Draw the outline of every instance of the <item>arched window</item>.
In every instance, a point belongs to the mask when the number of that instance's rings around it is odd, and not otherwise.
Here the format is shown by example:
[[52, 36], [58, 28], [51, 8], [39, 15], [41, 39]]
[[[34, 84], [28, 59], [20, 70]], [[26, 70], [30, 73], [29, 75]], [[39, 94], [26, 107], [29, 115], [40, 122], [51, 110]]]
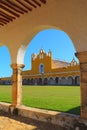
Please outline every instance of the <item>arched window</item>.
[[44, 72], [44, 64], [40, 64], [39, 69], [39, 71], [42, 75]]

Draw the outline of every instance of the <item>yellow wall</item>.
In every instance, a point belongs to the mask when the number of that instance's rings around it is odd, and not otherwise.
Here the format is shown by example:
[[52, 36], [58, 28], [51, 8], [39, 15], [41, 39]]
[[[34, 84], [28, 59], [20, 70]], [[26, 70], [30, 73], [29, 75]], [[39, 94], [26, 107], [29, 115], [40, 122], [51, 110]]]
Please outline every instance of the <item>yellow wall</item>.
[[[44, 51], [43, 49], [41, 53], [41, 49], [40, 52], [37, 56], [37, 54], [33, 54], [32, 59], [32, 68], [31, 70], [23, 71], [23, 79], [26, 78], [26, 79], [31, 78], [42, 78], [42, 76], [39, 71], [39, 68], [40, 64], [44, 64], [44, 78], [47, 77], [45, 78], [49, 77], [47, 78], [52, 77], [65, 77], [74, 76], [72, 77], [78, 76], [80, 75], [79, 66], [78, 64], [71, 66], [71, 65], [66, 67], [60, 68], [54, 68], [53, 70], [52, 65], [52, 53], [50, 52], [49, 54], [49, 51], [47, 55]], [[41, 58], [41, 55], [43, 55], [43, 58]], [[27, 78], [26, 76], [27, 74]], [[51, 56], [48, 56], [49, 55]]]
[[[44, 64], [44, 73], [49, 72], [51, 71], [52, 63], [52, 57], [47, 55], [41, 48], [39, 55], [38, 54], [36, 59], [32, 58], [32, 69], [31, 70], [33, 74], [37, 74], [40, 73], [39, 70], [40, 64]], [[42, 51], [42, 52], [41, 53], [41, 51]], [[41, 57], [42, 57], [42, 58], [41, 59]]]

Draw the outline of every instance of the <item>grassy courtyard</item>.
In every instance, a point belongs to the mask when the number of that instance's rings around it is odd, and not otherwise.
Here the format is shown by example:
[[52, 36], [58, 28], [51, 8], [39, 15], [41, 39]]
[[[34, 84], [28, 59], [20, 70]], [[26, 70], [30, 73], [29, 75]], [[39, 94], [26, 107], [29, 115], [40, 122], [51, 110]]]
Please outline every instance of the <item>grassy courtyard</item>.
[[[52, 110], [61, 111], [71, 113], [79, 114], [80, 112], [80, 87], [78, 86], [23, 86], [23, 104], [30, 107], [34, 107], [39, 108]], [[0, 86], [0, 101], [7, 102], [11, 102], [11, 91], [12, 87], [10, 86]]]

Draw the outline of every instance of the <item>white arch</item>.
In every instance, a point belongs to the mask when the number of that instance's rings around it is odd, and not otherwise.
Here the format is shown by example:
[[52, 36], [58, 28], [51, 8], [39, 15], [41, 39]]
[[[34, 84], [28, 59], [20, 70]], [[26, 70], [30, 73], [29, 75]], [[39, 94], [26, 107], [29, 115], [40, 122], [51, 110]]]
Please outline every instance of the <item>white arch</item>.
[[[24, 41], [21, 45], [18, 50], [17, 57], [17, 64], [24, 64], [24, 57], [27, 46], [31, 43], [30, 42], [35, 36], [37, 34], [43, 30], [52, 29], [63, 31], [66, 35], [67, 36], [71, 39], [70, 36], [65, 32], [61, 29], [55, 26], [44, 25], [40, 25], [42, 26], [39, 26], [33, 29], [31, 33], [30, 32]], [[73, 40], [71, 40], [71, 41], [72, 41]], [[74, 45], [74, 44], [73, 43], [73, 45]]]

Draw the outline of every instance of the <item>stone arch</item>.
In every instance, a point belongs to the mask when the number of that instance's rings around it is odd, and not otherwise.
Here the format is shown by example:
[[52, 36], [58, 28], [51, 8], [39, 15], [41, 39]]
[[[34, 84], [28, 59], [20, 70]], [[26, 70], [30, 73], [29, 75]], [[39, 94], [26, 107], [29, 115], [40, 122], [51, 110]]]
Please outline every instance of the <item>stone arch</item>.
[[34, 80], [35, 79], [31, 78], [30, 83], [32, 85], [34, 85]]
[[61, 77], [61, 85], [66, 85], [67, 83], [66, 77]]
[[[59, 30], [65, 33], [67, 37], [69, 37], [70, 40], [72, 40], [69, 35], [68, 33], [61, 29], [55, 26], [45, 25], [41, 25], [39, 26], [38, 26], [33, 29], [32, 30], [29, 34], [25, 39], [19, 48], [17, 54], [17, 64], [24, 64], [24, 57], [26, 50], [27, 47], [30, 43], [33, 38], [40, 32], [44, 30], [52, 29]], [[73, 45], [74, 46], [75, 46], [74, 42]]]
[[42, 78], [39, 78], [38, 81], [38, 85], [42, 85]]
[[[64, 2], [55, 0], [56, 1], [50, 0], [49, 0], [44, 8], [41, 7], [41, 11], [40, 9], [39, 14], [38, 16], [38, 10], [37, 12], [35, 11], [29, 16], [28, 14], [23, 17], [21, 17], [10, 24], [7, 25], [1, 28], [0, 41], [0, 43], [5, 43], [6, 41], [9, 46], [11, 45], [11, 51], [15, 46], [16, 43], [19, 48], [19, 46], [24, 40], [25, 36], [28, 35], [28, 29], [34, 28], [36, 25], [43, 24], [47, 24], [47, 23], [58, 26], [58, 24], [61, 26], [63, 26], [63, 30], [69, 34], [69, 33], [73, 40], [78, 52], [82, 52], [83, 54], [79, 53], [78, 57], [79, 57], [81, 64], [81, 80], [82, 82], [81, 87], [82, 85], [81, 90], [83, 89], [82, 94], [82, 108], [81, 108], [83, 113], [82, 117], [86, 117], [87, 118], [87, 97], [84, 95], [87, 95], [86, 87], [84, 86], [87, 86], [86, 80], [87, 82], [87, 69], [86, 71], [87, 65], [87, 44], [87, 36], [86, 38], [87, 32], [87, 20], [86, 16], [87, 8], [87, 3], [86, 1], [82, 4], [81, 0], [80, 2], [76, 2], [76, 0], [72, 0], [72, 1], [69, 0]], [[12, 51], [12, 59], [13, 63], [17, 63], [19, 64], [23, 63], [23, 58], [20, 59], [19, 60], [20, 56], [24, 57], [24, 53], [22, 56], [20, 51], [19, 53], [17, 49], [17, 48], [16, 46], [14, 54]], [[24, 34], [23, 39], [21, 33]], [[17, 58], [17, 51], [19, 54]], [[7, 40], [9, 36], [10, 36], [9, 40]], [[86, 55], [84, 55], [84, 51], [85, 53], [86, 51]], [[61, 8], [59, 7], [61, 4]], [[44, 13], [44, 18], [43, 16]], [[35, 19], [37, 18], [38, 20]], [[35, 22], [30, 22], [33, 21]], [[82, 7], [82, 11], [81, 9]], [[27, 26], [28, 28], [27, 30]], [[15, 33], [15, 37], [14, 35]], [[46, 13], [47, 12], [49, 13]], [[35, 16], [37, 17], [34, 17]], [[33, 37], [33, 34], [32, 35]], [[84, 111], [86, 112], [83, 112]]]
[[70, 76], [68, 77], [67, 78], [67, 84], [69, 85], [73, 85], [73, 78], [74, 77]]
[[44, 85], [48, 85], [48, 78], [44, 78]]
[[[23, 43], [18, 51], [17, 60], [17, 64], [24, 64], [24, 56], [27, 46], [29, 43], [29, 39], [27, 38], [24, 43]], [[54, 85], [55, 84], [55, 80], [52, 78], [50, 78], [49, 83], [50, 85]], [[38, 85], [42, 85], [43, 83], [42, 78], [39, 78], [38, 81]], [[32, 81], [31, 83], [33, 86], [34, 82], [34, 81]], [[32, 38], [37, 34], [35, 33]], [[65, 83], [64, 83], [60, 85], [65, 85]], [[47, 27], [46, 29], [48, 29]], [[56, 29], [57, 29], [57, 28], [56, 27]], [[40, 31], [41, 31], [41, 30], [40, 29]], [[37, 31], [37, 33], [38, 33], [38, 32]]]
[[54, 79], [51, 77], [49, 79], [49, 83], [50, 85], [54, 85], [55, 83]]
[[25, 85], [27, 85], [27, 79], [26, 78], [22, 80], [22, 84]]
[[24, 60], [23, 62], [25, 53], [27, 47], [32, 39], [34, 38], [36, 34], [45, 29], [48, 29], [53, 27], [51, 26], [45, 26], [41, 25], [43, 26], [36, 27], [31, 31], [33, 32], [29, 32], [31, 33], [29, 34], [27, 38], [26, 36], [26, 38], [20, 47], [19, 47], [17, 55], [17, 64], [24, 64]]
[[[29, 43], [29, 39], [27, 38], [21, 46], [18, 51], [17, 56], [17, 62], [16, 60], [17, 64], [24, 64], [24, 57], [27, 46]], [[54, 85], [55, 83], [54, 79], [53, 78], [51, 79], [50, 77], [49, 83], [50, 85]], [[43, 84], [42, 78], [40, 78], [39, 80], [38, 78], [38, 83], [39, 85]], [[29, 84], [33, 85], [34, 84], [34, 80], [32, 79], [31, 78], [31, 83]], [[35, 36], [34, 34], [32, 38]], [[57, 29], [59, 28], [54, 28]], [[47, 27], [46, 29], [48, 29]], [[41, 30], [40, 29], [40, 31], [41, 31]], [[13, 61], [14, 61], [14, 60], [13, 59]]]
[[[54, 1], [52, 0], [47, 2], [47, 6], [40, 11], [39, 14], [40, 15], [36, 15], [39, 13], [33, 12], [36, 14], [34, 18], [34, 14], [30, 15], [25, 15], [21, 18], [16, 20], [19, 22], [14, 21], [12, 25], [9, 25], [6, 29], [6, 32], [10, 32], [4, 34], [4, 31], [5, 29], [2, 29], [1, 33], [0, 37], [1, 35], [0, 43], [5, 43], [5, 41], [8, 45], [13, 43], [14, 47], [17, 42], [20, 46], [23, 42], [25, 38], [27, 42], [26, 35], [29, 36], [31, 33], [32, 28], [36, 28], [36, 26], [40, 25], [41, 23], [42, 28], [46, 28], [46, 26], [50, 28], [50, 25], [55, 25], [55, 26], [60, 28], [69, 34], [70, 34], [71, 38], [74, 41], [77, 48], [80, 52], [85, 50], [86, 51], [87, 45], [85, 44], [86, 42], [86, 36], [87, 32], [86, 27], [87, 20], [85, 16], [86, 8], [87, 3], [85, 1], [82, 5], [81, 2], [75, 2], [75, 0], [72, 2], [71, 2], [68, 0], [68, 2]], [[39, 27], [38, 30], [36, 29], [32, 34], [28, 41], [32, 39], [33, 35], [34, 35], [37, 33], [35, 32], [42, 29]], [[8, 39], [9, 35], [11, 37], [9, 41]], [[61, 5], [61, 8], [57, 8], [57, 7]], [[30, 22], [30, 20], [32, 21], [32, 20], [37, 22]], [[72, 10], [76, 11], [76, 13], [75, 14]], [[81, 6], [84, 9], [82, 10], [81, 11]], [[15, 54], [19, 51], [17, 49]], [[83, 45], [86, 46], [86, 48], [83, 47]], [[23, 20], [25, 22], [22, 22], [22, 18]], [[16, 34], [14, 38], [14, 33]], [[36, 17], [37, 17], [38, 20], [36, 20]], [[75, 29], [75, 30], [73, 29], [74, 27]], [[12, 56], [13, 58], [13, 53]], [[20, 61], [22, 62], [21, 59]], [[43, 16], [44, 14], [44, 18]], [[66, 19], [65, 17], [66, 15]], [[82, 18], [83, 16], [83, 20]], [[72, 20], [73, 18], [73, 22]], [[12, 27], [12, 31], [11, 29]], [[24, 36], [23, 34], [24, 32]], [[80, 46], [81, 44], [81, 48]], [[46, 13], [47, 12], [49, 13]], [[59, 17], [56, 17], [57, 16]], [[25, 23], [27, 24], [24, 24]], [[68, 23], [70, 24], [67, 24]], [[81, 31], [82, 30], [84, 31]]]

